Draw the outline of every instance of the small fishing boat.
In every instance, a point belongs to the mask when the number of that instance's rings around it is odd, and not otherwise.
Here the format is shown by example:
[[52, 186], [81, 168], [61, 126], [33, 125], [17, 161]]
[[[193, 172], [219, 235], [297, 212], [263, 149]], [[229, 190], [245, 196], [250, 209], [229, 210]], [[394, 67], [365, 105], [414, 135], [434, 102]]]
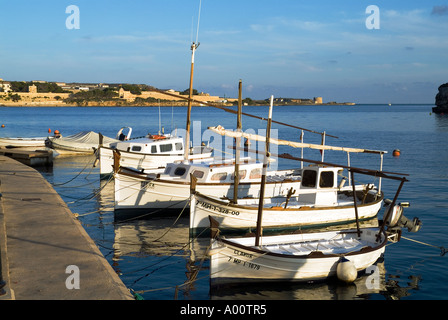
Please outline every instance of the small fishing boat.
[[[356, 199], [358, 211], [358, 217], [360, 221], [375, 218], [381, 208], [383, 201], [383, 193], [374, 188], [372, 184], [359, 184], [354, 187], [357, 197], [353, 197], [353, 186], [345, 186], [345, 178], [338, 182], [338, 174], [344, 168], [337, 167], [309, 166], [301, 171], [302, 183], [295, 189], [291, 189], [284, 195], [279, 195], [275, 197], [265, 197], [263, 204], [263, 229], [279, 229], [316, 228], [330, 225], [351, 223], [355, 221], [354, 210], [354, 199]], [[246, 232], [256, 227], [260, 198], [239, 198], [237, 202], [216, 198], [194, 191], [192, 195], [190, 210], [190, 227], [192, 234], [198, 234], [209, 227], [209, 215], [218, 221], [222, 232], [228, 231], [237, 232]]]
[[24, 138], [20, 137], [14, 138], [4, 137], [0, 137], [0, 148], [7, 148], [28, 147], [45, 147], [45, 140], [48, 138], [46, 137]]
[[254, 237], [230, 238], [216, 237], [213, 241], [209, 252], [211, 285], [237, 284], [255, 282], [275, 282], [310, 281], [323, 280], [336, 275], [345, 281], [350, 282], [355, 280], [358, 272], [364, 270], [375, 263], [383, 255], [388, 238], [385, 233], [378, 228], [366, 228], [358, 230], [349, 230], [270, 236], [264, 236], [261, 244], [255, 245], [256, 241]]
[[229, 285], [262, 282], [304, 282], [325, 280], [332, 277], [336, 277], [341, 281], [349, 283], [355, 281], [360, 272], [373, 265], [382, 257], [385, 251], [386, 244], [400, 242], [402, 229], [407, 228], [409, 232], [418, 232], [421, 226], [421, 221], [417, 217], [412, 221], [402, 215], [403, 207], [399, 204], [394, 204], [404, 181], [402, 180], [394, 199], [384, 214], [381, 225], [373, 227], [360, 227], [358, 219], [356, 219], [356, 228], [318, 232], [314, 232], [310, 230], [292, 234], [270, 235], [262, 235], [260, 230], [247, 236], [226, 238], [220, 234], [219, 223], [210, 216], [211, 240], [211, 245], [209, 249], [211, 286]]
[[[147, 212], [161, 209], [178, 210], [189, 206], [191, 176], [195, 177], [197, 190], [201, 193], [217, 197], [233, 198], [233, 193], [235, 164], [233, 159], [218, 159], [212, 158], [207, 161], [185, 161], [167, 164], [163, 173], [155, 173], [151, 170], [147, 172], [126, 167], [116, 166], [114, 174], [115, 186], [115, 210], [143, 210]], [[238, 190], [239, 196], [253, 197], [258, 198], [260, 190], [261, 163], [249, 158], [242, 158], [239, 165], [240, 179]], [[301, 177], [293, 170], [268, 171], [266, 186], [266, 194], [273, 197], [282, 194], [286, 195], [289, 189], [300, 187]]]
[[[102, 179], [106, 178], [113, 174], [114, 156], [114, 150], [118, 150], [120, 154], [120, 166], [133, 168], [137, 170], [144, 170], [162, 168], [168, 163], [185, 160], [184, 149], [184, 138], [173, 136], [169, 134], [157, 135], [148, 134], [144, 137], [112, 143], [108, 146], [100, 145], [98, 154], [100, 167], [100, 175]], [[214, 149], [206, 146], [195, 146], [189, 149], [187, 160], [194, 160], [210, 158]]]
[[[218, 221], [223, 231], [245, 231], [256, 226], [258, 210], [263, 206], [263, 227], [273, 229], [313, 228], [336, 224], [346, 224], [354, 221], [355, 217], [353, 213], [356, 207], [358, 211], [358, 220], [366, 220], [374, 218], [381, 208], [383, 201], [383, 194], [381, 190], [381, 174], [379, 186], [369, 183], [357, 183], [353, 180], [341, 175], [344, 169], [355, 170], [348, 166], [341, 166], [319, 161], [314, 161], [300, 158], [301, 162], [311, 162], [313, 165], [300, 169], [296, 169], [295, 173], [301, 177], [301, 182], [296, 188], [285, 191], [281, 194], [266, 194], [259, 197], [248, 198], [241, 197], [229, 200], [202, 193], [198, 190], [193, 191], [190, 209], [190, 226], [192, 234], [200, 234], [204, 228], [208, 228], [208, 217], [211, 216]], [[380, 169], [382, 167], [382, 157], [385, 151], [381, 151], [313, 144], [275, 139], [258, 135], [227, 130], [220, 126], [208, 128], [219, 134], [236, 138], [243, 138], [271, 143], [299, 148], [310, 148], [315, 149], [362, 153], [372, 153], [381, 155]], [[283, 155], [268, 154], [282, 159]], [[250, 152], [262, 152], [244, 149]], [[379, 172], [372, 169], [374, 173]], [[349, 184], [345, 185], [348, 180]], [[286, 157], [290, 159], [294, 157]]]
[[130, 127], [127, 135], [123, 135], [123, 130], [127, 128], [123, 127], [118, 132], [115, 138], [111, 138], [104, 136], [100, 133], [97, 133], [93, 131], [83, 131], [76, 134], [70, 135], [65, 137], [60, 135], [56, 135], [48, 137], [47, 142], [47, 146], [56, 150], [61, 154], [93, 154], [99, 147], [101, 145], [109, 146], [120, 141], [129, 139], [132, 131]]

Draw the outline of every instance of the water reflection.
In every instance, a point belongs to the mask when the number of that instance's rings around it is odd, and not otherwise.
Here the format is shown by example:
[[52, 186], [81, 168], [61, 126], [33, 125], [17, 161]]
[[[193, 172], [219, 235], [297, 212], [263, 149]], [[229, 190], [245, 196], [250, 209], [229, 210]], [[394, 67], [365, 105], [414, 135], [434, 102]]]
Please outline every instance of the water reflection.
[[436, 114], [434, 115], [435, 119], [436, 129], [440, 130], [441, 131], [448, 131], [448, 114]]
[[412, 290], [418, 290], [418, 286], [421, 276], [410, 276], [406, 286], [400, 286], [400, 281], [396, 280], [397, 276], [391, 275], [387, 276], [388, 280], [386, 280], [386, 272], [384, 261], [375, 264], [378, 269], [373, 273], [361, 275], [353, 284], [344, 284], [336, 279], [318, 283], [286, 284], [272, 284], [235, 286], [215, 289], [211, 288], [210, 295], [212, 300], [370, 300], [374, 299], [399, 300], [404, 297], [410, 296]]
[[[209, 286], [208, 278], [209, 272], [209, 260], [206, 253], [211, 240], [207, 238], [199, 238], [191, 239], [189, 235], [188, 217], [183, 217], [177, 220], [172, 217], [165, 217], [116, 223], [115, 228], [114, 255], [114, 264], [115, 268], [120, 268], [120, 260], [130, 257], [152, 257], [167, 258], [174, 257], [183, 261], [176, 268], [177, 272], [171, 274], [172, 279], [177, 283], [173, 287], [173, 298], [178, 298], [180, 294], [185, 298], [202, 299], [206, 297], [197, 297], [194, 292], [201, 286]], [[417, 289], [420, 278], [413, 276], [407, 284], [403, 285], [399, 276], [390, 275], [386, 278], [385, 262], [382, 260], [351, 284], [344, 284], [335, 279], [324, 282], [290, 284], [292, 283], [258, 284], [242, 285], [219, 287], [209, 287], [208, 298], [215, 300], [363, 300], [378, 299], [397, 300], [410, 295], [412, 290]], [[144, 288], [137, 292], [143, 294], [148, 291]], [[199, 283], [195, 283], [198, 278], [203, 280]], [[151, 273], [147, 268], [146, 273]], [[141, 284], [145, 287], [145, 281]]]

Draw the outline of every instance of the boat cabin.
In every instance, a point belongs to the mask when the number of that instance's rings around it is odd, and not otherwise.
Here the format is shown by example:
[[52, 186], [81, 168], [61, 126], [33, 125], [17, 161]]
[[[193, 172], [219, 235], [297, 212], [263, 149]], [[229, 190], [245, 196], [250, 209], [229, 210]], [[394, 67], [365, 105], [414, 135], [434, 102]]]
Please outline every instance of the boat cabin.
[[302, 169], [302, 181], [298, 198], [299, 203], [300, 202], [308, 203], [316, 205], [332, 205], [337, 203], [337, 194], [339, 189], [338, 180], [338, 173], [344, 169], [336, 167], [310, 166]]
[[[168, 163], [164, 172], [160, 177], [162, 179], [176, 179], [190, 181], [190, 174], [196, 177], [198, 182], [219, 183], [234, 183], [234, 161], [217, 162], [216, 161], [196, 163], [189, 162], [175, 163]], [[252, 159], [248, 158], [244, 158], [239, 166], [239, 175], [241, 183], [246, 182], [260, 181], [262, 170], [262, 163], [256, 162]]]
[[181, 155], [184, 149], [183, 138], [179, 137], [178, 138], [167, 135], [148, 135], [147, 137], [141, 138], [116, 143], [116, 149], [123, 151], [130, 152], [140, 153], [145, 154], [177, 154]]

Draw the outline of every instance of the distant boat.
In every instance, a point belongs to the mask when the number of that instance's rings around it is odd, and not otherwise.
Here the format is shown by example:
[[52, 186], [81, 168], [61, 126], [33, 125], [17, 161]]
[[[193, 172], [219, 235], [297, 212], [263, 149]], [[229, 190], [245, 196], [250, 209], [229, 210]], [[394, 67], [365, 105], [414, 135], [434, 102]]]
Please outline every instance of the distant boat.
[[47, 146], [56, 150], [61, 154], [92, 154], [98, 149], [101, 144], [107, 146], [120, 141], [120, 139], [129, 139], [132, 131], [131, 129], [126, 136], [123, 133], [124, 127], [119, 130], [115, 139], [103, 136], [99, 133], [92, 131], [86, 131], [80, 132], [76, 134], [70, 135], [65, 137], [56, 135], [47, 138]]
[[45, 147], [45, 141], [48, 137], [25, 138], [18, 137], [16, 138], [0, 137], [0, 147], [10, 148], [23, 147]]

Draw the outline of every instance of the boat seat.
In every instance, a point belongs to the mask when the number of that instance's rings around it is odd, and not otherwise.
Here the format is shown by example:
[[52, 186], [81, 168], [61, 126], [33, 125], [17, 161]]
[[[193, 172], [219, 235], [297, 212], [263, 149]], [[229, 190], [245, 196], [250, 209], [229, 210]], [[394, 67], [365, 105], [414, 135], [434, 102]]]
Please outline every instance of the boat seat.
[[302, 245], [291, 245], [291, 247], [298, 251], [299, 252], [301, 253], [299, 254], [309, 254], [310, 252], [310, 250], [301, 246]]
[[331, 248], [328, 244], [328, 241], [318, 241], [317, 247], [319, 250], [320, 251], [327, 251], [331, 250]]

